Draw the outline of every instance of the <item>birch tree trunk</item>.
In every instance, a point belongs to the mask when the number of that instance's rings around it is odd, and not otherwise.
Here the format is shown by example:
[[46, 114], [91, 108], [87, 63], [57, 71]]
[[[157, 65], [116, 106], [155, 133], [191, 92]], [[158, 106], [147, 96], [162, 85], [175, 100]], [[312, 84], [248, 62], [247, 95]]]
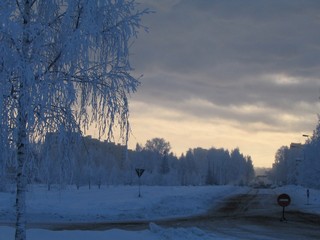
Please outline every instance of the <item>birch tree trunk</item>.
[[26, 140], [27, 142], [26, 133], [26, 117], [20, 111], [18, 119], [19, 125], [18, 133], [17, 148], [18, 148], [17, 155], [17, 164], [18, 162], [17, 170], [16, 185], [17, 183], [16, 190], [16, 225], [15, 240], [26, 240], [26, 190], [27, 184], [26, 177], [24, 169], [24, 165], [26, 161]]
[[28, 79], [29, 75], [28, 72], [30, 40], [29, 32], [30, 16], [30, 10], [31, 6], [29, 0], [24, 0], [23, 21], [23, 36], [22, 47], [23, 61], [22, 74], [19, 85], [17, 86], [19, 95], [18, 101], [17, 118], [17, 125], [18, 129], [17, 138], [17, 161], [16, 192], [16, 225], [15, 240], [26, 240], [26, 189], [27, 185], [26, 176], [24, 169], [27, 159], [27, 155], [26, 148], [28, 143], [27, 132], [27, 117], [28, 117], [26, 109], [29, 103], [28, 102], [27, 92], [28, 88]]

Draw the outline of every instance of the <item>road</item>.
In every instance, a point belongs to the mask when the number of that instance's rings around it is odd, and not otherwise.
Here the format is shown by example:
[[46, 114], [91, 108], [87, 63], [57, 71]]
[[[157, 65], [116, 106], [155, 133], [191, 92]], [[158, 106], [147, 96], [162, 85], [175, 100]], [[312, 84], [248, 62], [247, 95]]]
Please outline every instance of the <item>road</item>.
[[[282, 214], [282, 207], [278, 206], [277, 201], [277, 194], [271, 189], [252, 189], [245, 194], [236, 195], [229, 198], [225, 199], [205, 214], [193, 217], [156, 221], [154, 223], [163, 227], [197, 227], [205, 231], [215, 233], [229, 239], [291, 239], [320, 239], [320, 216], [291, 210], [289, 205], [285, 213], [286, 221], [280, 221]], [[149, 225], [149, 221], [140, 221], [138, 222], [102, 223], [87, 223], [75, 224], [47, 225], [35, 224], [35, 226], [29, 225], [29, 227], [35, 227], [46, 228], [56, 230], [103, 230], [115, 228], [130, 230], [139, 230], [148, 229]]]
[[277, 205], [277, 194], [271, 189], [253, 189], [246, 194], [237, 195], [227, 199], [218, 206], [212, 209], [205, 215], [187, 219], [163, 223], [164, 226], [197, 227], [207, 231], [216, 233], [227, 238], [252, 239], [314, 239], [320, 239], [320, 216], [312, 214], [295, 211], [291, 211], [289, 205], [285, 213], [286, 221], [280, 221], [282, 214], [282, 207]]

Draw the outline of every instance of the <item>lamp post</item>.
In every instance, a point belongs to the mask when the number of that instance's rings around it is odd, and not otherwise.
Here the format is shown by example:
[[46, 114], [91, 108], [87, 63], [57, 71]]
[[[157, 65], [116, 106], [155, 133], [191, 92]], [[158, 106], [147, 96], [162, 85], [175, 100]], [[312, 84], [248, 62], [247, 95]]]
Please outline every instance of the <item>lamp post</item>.
[[[303, 148], [303, 164], [304, 164], [303, 166], [307, 165], [306, 164], [306, 156], [305, 145]], [[307, 204], [309, 204], [309, 197], [310, 195], [308, 187], [306, 191], [307, 200]], [[307, 138], [308, 141], [310, 136], [307, 134], [303, 134], [302, 136]], [[303, 172], [302, 175], [304, 174]]]
[[[302, 146], [302, 152], [303, 154], [302, 161], [300, 159], [299, 164], [299, 169], [303, 171], [301, 171], [301, 177], [300, 175], [302, 186], [304, 185], [304, 174], [303, 170], [305, 169], [301, 169], [301, 167], [304, 168], [306, 163], [306, 158], [305, 143]], [[302, 138], [303, 137], [307, 138], [308, 141], [310, 136], [307, 134], [302, 134]], [[301, 161], [302, 162], [302, 166], [301, 163]]]
[[[306, 163], [305, 164], [306, 161], [306, 156], [305, 147], [305, 143], [303, 146], [303, 161], [305, 165]], [[308, 141], [310, 136], [307, 134], [303, 134], [302, 136], [306, 138], [307, 138]]]

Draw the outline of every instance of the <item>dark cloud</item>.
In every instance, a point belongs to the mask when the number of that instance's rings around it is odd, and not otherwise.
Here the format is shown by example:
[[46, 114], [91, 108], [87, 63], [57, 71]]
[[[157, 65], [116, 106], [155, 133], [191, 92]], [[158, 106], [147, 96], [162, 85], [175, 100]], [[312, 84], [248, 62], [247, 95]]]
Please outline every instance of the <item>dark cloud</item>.
[[[137, 42], [138, 61], [142, 67], [149, 69], [156, 65], [171, 71], [188, 72], [199, 72], [208, 68], [233, 63], [238, 63], [258, 67], [259, 64], [264, 66], [265, 71], [276, 70], [290, 70], [290, 66], [295, 65], [295, 67], [312, 63], [320, 57], [314, 52], [319, 50], [319, 19], [317, 13], [320, 7], [315, 8], [314, 4], [301, 4], [295, 8], [291, 7], [298, 4], [278, 0], [286, 7], [280, 8], [277, 3], [270, 4], [274, 1], [240, 1], [182, 1], [167, 12], [162, 12], [158, 10], [155, 14], [148, 16], [146, 23], [151, 29], [149, 36]], [[205, 8], [198, 7], [205, 6]]]
[[[150, 34], [142, 33], [133, 48], [133, 65], [139, 73], [143, 73], [142, 85], [133, 99], [146, 102], [180, 111], [203, 118], [219, 117], [243, 123], [261, 122], [273, 128], [277, 126], [282, 129], [286, 122], [278, 117], [285, 114], [298, 118], [302, 114], [308, 116], [320, 110], [310, 108], [318, 101], [320, 85], [319, 77], [320, 71], [320, 1], [269, 0], [265, 1], [248, 0], [242, 1], [209, 1], [205, 0], [195, 1], [188, 0], [178, 1], [155, 1], [145, 1], [142, 6], [148, 6], [157, 12], [144, 18], [144, 24], [150, 28]], [[255, 105], [261, 110], [249, 112], [234, 111], [247, 105]], [[192, 99], [201, 99], [213, 105], [203, 106], [194, 104], [188, 105]], [[302, 119], [292, 127], [303, 128]]]

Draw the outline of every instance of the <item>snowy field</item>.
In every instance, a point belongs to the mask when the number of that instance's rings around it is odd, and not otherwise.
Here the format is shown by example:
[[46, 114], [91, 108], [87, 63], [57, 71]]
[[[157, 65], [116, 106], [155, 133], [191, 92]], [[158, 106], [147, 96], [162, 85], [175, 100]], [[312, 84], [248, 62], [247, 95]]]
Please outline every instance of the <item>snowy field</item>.
[[[206, 232], [196, 227], [184, 228], [164, 228], [153, 223], [154, 221], [173, 218], [192, 216], [202, 214], [221, 203], [225, 197], [248, 192], [250, 189], [246, 187], [224, 186], [178, 187], [169, 187], [141, 186], [141, 198], [138, 197], [138, 186], [113, 186], [89, 189], [84, 187], [77, 190], [71, 187], [64, 190], [53, 189], [48, 192], [45, 186], [30, 186], [27, 196], [27, 214], [28, 222], [33, 224], [32, 228], [28, 229], [27, 234], [28, 240], [61, 239], [76, 240], [89, 239], [96, 240], [119, 239], [148, 239], [152, 240], [169, 239], [227, 239], [212, 232]], [[127, 230], [115, 229], [96, 231], [72, 230], [56, 231], [37, 228], [37, 225], [46, 226], [51, 224], [96, 223], [113, 222], [145, 221], [150, 223], [146, 230]], [[306, 188], [289, 186], [275, 189], [277, 193], [287, 192], [292, 198], [292, 209], [298, 209], [320, 214], [320, 191], [310, 189], [309, 205], [307, 203]], [[15, 197], [13, 192], [9, 193], [0, 193], [0, 239], [14, 239], [14, 229], [11, 225], [14, 221], [14, 203]]]

